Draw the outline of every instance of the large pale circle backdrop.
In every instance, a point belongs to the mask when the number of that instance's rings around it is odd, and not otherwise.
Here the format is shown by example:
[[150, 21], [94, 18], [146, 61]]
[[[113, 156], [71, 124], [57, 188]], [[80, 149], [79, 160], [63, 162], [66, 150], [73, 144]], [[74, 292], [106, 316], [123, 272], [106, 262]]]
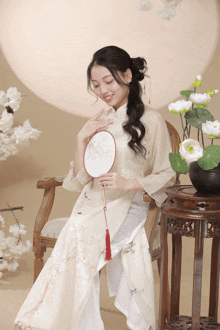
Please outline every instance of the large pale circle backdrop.
[[[25, 85], [37, 95], [49, 103], [63, 110], [79, 115], [89, 117], [102, 108], [104, 103], [99, 101], [92, 106], [95, 101], [95, 97], [87, 93], [86, 78], [86, 70], [94, 52], [105, 45], [116, 45], [128, 51], [132, 57], [142, 56], [147, 59], [150, 74], [152, 78], [151, 106], [158, 108], [170, 102], [179, 95], [180, 89], [189, 88], [195, 76], [203, 73], [210, 61], [213, 54], [218, 36], [218, 0], [184, 0], [177, 8], [177, 17], [171, 21], [165, 21], [160, 19], [157, 14], [160, 4], [159, 0], [153, 1], [154, 7], [149, 11], [138, 11], [137, 0], [82, 0], [78, 1], [68, 0], [21, 0], [0, 0], [0, 38], [2, 49], [8, 62], [16, 74]], [[146, 79], [146, 91], [149, 95], [149, 79]], [[146, 95], [145, 102], [149, 101]]]

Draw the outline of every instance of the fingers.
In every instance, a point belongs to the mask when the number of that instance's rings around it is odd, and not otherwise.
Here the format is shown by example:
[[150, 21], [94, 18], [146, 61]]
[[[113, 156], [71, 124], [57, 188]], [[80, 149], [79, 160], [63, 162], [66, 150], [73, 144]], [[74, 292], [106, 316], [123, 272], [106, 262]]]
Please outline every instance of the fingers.
[[108, 125], [113, 123], [114, 121], [114, 119], [106, 119], [101, 121], [100, 121], [97, 123], [98, 127], [98, 129], [101, 128], [108, 126]]
[[101, 178], [103, 178], [108, 177], [106, 178], [110, 177], [109, 178], [113, 176], [115, 174], [113, 173], [104, 173], [106, 174], [102, 174], [98, 177]]
[[102, 109], [93, 117], [92, 118], [92, 119], [97, 120], [101, 115], [104, 111], [104, 108]]

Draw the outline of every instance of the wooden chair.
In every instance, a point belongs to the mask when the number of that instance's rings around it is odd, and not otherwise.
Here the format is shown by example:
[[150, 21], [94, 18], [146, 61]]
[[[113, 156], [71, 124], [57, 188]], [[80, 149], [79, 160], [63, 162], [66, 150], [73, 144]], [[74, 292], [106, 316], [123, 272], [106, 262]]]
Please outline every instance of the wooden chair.
[[[33, 250], [35, 255], [34, 268], [34, 281], [35, 281], [42, 269], [44, 264], [43, 258], [46, 248], [53, 248], [56, 242], [58, 236], [57, 232], [59, 233], [68, 219], [69, 218], [64, 218], [48, 221], [53, 205], [55, 194], [55, 188], [62, 185], [62, 182], [58, 182], [55, 178], [47, 178], [37, 182], [37, 189], [44, 189], [44, 193], [43, 200], [36, 218], [34, 227], [33, 244]], [[147, 218], [145, 225], [145, 229], [149, 244], [152, 261], [157, 260], [159, 275], [160, 273], [161, 255], [160, 232], [160, 227], [158, 226], [161, 210], [156, 204], [154, 200], [146, 192], [144, 195], [144, 201], [150, 202]], [[172, 151], [176, 154], [179, 150], [180, 138], [176, 129], [168, 122], [166, 122], [171, 141]], [[175, 185], [180, 184], [179, 177], [180, 176], [177, 172]], [[167, 318], [169, 318], [169, 311], [167, 311]]]

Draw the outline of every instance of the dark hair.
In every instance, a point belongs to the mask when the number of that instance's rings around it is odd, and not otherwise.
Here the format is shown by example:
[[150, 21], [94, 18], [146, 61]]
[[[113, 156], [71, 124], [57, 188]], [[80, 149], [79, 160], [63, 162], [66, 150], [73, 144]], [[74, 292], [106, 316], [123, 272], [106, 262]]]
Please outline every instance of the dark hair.
[[[94, 66], [98, 65], [106, 67], [111, 73], [115, 80], [121, 85], [125, 85], [129, 87], [129, 92], [127, 108], [128, 121], [123, 123], [123, 129], [130, 134], [131, 138], [128, 144], [131, 149], [137, 154], [141, 154], [145, 159], [146, 153], [146, 149], [142, 144], [141, 146], [141, 141], [145, 135], [145, 128], [140, 119], [145, 112], [144, 105], [141, 99], [142, 89], [139, 81], [143, 80], [145, 76], [145, 72], [147, 71], [147, 63], [145, 59], [140, 57], [135, 58], [131, 58], [128, 53], [124, 50], [118, 47], [114, 46], [107, 46], [97, 51], [93, 56], [93, 58], [87, 70], [87, 82], [88, 90], [92, 89], [91, 86], [91, 71]], [[132, 71], [132, 80], [129, 85], [125, 84], [121, 79], [118, 72], [125, 73], [128, 68]]]

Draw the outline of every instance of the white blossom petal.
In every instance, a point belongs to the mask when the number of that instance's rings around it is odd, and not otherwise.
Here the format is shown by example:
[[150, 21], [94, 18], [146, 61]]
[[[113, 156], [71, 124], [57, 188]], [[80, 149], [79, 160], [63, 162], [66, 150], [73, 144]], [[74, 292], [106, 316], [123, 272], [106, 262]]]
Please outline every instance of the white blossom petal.
[[22, 98], [21, 97], [21, 93], [19, 92], [18, 91], [16, 87], [10, 87], [7, 91], [7, 96], [10, 100], [14, 100], [20, 102]]
[[209, 94], [207, 93], [202, 94], [200, 93], [191, 93], [190, 96], [191, 101], [196, 104], [203, 104], [211, 100], [211, 98]]
[[190, 109], [192, 106], [192, 102], [190, 101], [183, 100], [179, 100], [177, 101], [172, 103], [168, 105], [168, 107], [169, 111], [170, 111], [174, 110], [178, 112], [181, 112], [185, 110], [186, 111], [190, 110]]
[[181, 155], [186, 161], [188, 163], [192, 163], [190, 162], [196, 161], [203, 156], [203, 150], [201, 147], [199, 142], [193, 139], [185, 139], [181, 144], [179, 151]]
[[206, 120], [206, 123], [202, 123], [202, 129], [203, 133], [210, 135], [216, 136], [220, 136], [220, 122], [218, 120], [212, 121], [210, 121]]
[[0, 105], [4, 106], [5, 102], [6, 103], [8, 99], [4, 91], [0, 91]]

